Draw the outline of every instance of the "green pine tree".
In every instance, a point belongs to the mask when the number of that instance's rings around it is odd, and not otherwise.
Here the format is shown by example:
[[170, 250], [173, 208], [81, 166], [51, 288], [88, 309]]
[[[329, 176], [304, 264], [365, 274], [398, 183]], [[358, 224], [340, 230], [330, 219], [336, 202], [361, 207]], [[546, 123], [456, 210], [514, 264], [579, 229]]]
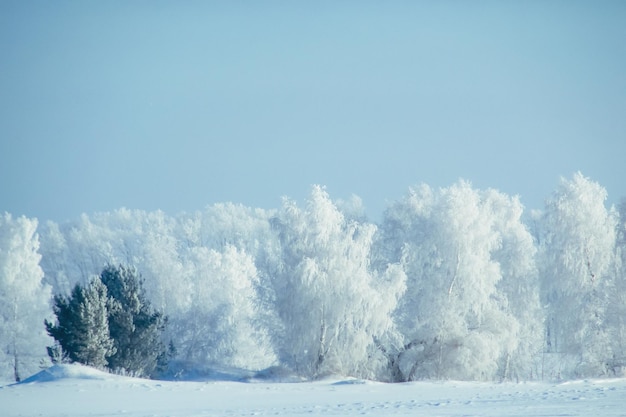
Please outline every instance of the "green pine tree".
[[53, 323], [46, 320], [45, 324], [48, 334], [56, 340], [57, 346], [47, 348], [52, 361], [67, 360], [101, 368], [108, 368], [114, 371], [128, 373], [139, 376], [150, 376], [166, 367], [170, 355], [161, 340], [161, 334], [165, 327], [167, 320], [161, 313], [154, 311], [144, 294], [141, 277], [134, 268], [107, 266], [100, 275], [92, 280], [86, 288], [78, 284], [74, 287], [69, 297], [58, 295], [54, 297], [54, 311], [58, 322]]
[[[57, 318], [57, 323], [52, 323], [46, 320], [45, 324], [48, 334], [54, 338], [62, 350], [71, 361], [99, 368], [107, 367], [108, 363], [107, 358], [115, 353], [116, 349], [109, 333], [108, 316], [108, 301], [107, 290], [98, 276], [91, 281], [87, 287], [83, 287], [78, 284], [74, 287], [69, 297], [58, 295], [54, 297], [54, 312]], [[48, 349], [54, 360], [54, 353], [58, 349]]]
[[166, 349], [161, 340], [161, 334], [166, 324], [166, 318], [160, 313], [153, 310], [144, 293], [142, 279], [134, 268], [108, 265], [102, 272], [100, 278], [108, 290], [109, 298], [109, 324], [110, 332], [116, 348], [116, 352], [108, 358], [110, 368], [117, 371], [129, 372], [136, 375], [147, 376], [153, 374], [165, 355]]

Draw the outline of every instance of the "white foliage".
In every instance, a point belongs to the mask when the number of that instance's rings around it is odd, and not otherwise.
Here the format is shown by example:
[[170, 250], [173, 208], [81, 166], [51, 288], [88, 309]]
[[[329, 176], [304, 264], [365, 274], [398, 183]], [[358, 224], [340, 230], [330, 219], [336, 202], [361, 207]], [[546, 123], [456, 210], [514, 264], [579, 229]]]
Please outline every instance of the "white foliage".
[[227, 246], [222, 253], [203, 247], [191, 248], [185, 260], [186, 273], [191, 283], [189, 307], [173, 317], [173, 335], [179, 346], [179, 352], [184, 360], [200, 364], [217, 364], [255, 369], [259, 369], [271, 365], [275, 359], [265, 330], [259, 327], [256, 321], [258, 303], [256, 299], [255, 286], [258, 280], [253, 258], [232, 246]]
[[[449, 188], [434, 190], [427, 186], [411, 189], [407, 198], [390, 207], [386, 213], [380, 240], [390, 261], [399, 258], [408, 276], [407, 291], [401, 303], [397, 320], [407, 342], [398, 359], [401, 372], [406, 379], [425, 378], [492, 379], [497, 375], [506, 376], [506, 371], [501, 368], [515, 352], [519, 344], [520, 321], [508, 304], [508, 292], [516, 280], [527, 279], [533, 272], [532, 258], [533, 252], [530, 237], [520, 223], [518, 202], [494, 191], [481, 192], [472, 189], [469, 183], [461, 181]], [[519, 259], [526, 264], [516, 273], [513, 266]], [[533, 284], [527, 281], [516, 283], [525, 288]], [[503, 274], [507, 274], [508, 285], [503, 285]]]
[[400, 270], [392, 268], [380, 276], [372, 273], [369, 267], [369, 254], [375, 229], [375, 225], [346, 220], [321, 187], [315, 185], [305, 209], [300, 209], [294, 202], [286, 200], [273, 223], [281, 244], [282, 253], [274, 280], [275, 306], [282, 325], [275, 337], [281, 361], [302, 375], [315, 377], [328, 372], [352, 375], [371, 375], [375, 366], [369, 355], [374, 345], [374, 338], [381, 336], [392, 328], [391, 312], [395, 309], [398, 295], [404, 290], [404, 276]]
[[108, 263], [133, 265], [145, 278], [144, 287], [151, 304], [170, 318], [169, 334], [179, 349], [179, 359], [206, 365], [219, 364], [256, 368], [280, 362], [303, 375], [316, 376], [331, 372], [383, 379], [451, 378], [472, 379], [527, 379], [597, 374], [626, 365], [626, 297], [624, 222], [616, 249], [617, 213], [605, 208], [606, 190], [578, 173], [570, 180], [563, 180], [541, 215], [532, 212], [534, 241], [522, 219], [524, 211], [519, 199], [491, 190], [475, 190], [465, 181], [440, 190], [424, 186], [411, 188], [407, 197], [389, 207], [380, 229], [366, 220], [360, 199], [333, 202], [323, 188], [315, 185], [303, 208], [286, 198], [279, 211], [256, 209], [230, 203], [216, 204], [198, 212], [169, 216], [163, 213], [124, 209], [82, 216], [76, 221], [59, 225], [49, 222], [41, 228], [41, 248], [44, 279], [58, 293], [67, 293], [76, 282], [86, 283]]
[[[92, 216], [82, 215], [79, 221], [60, 226], [49, 223], [44, 232], [47, 271], [55, 282], [62, 282], [58, 289], [72, 286], [77, 282], [86, 282], [91, 277], [100, 273], [107, 263], [133, 265], [142, 275], [147, 296], [155, 308], [169, 317], [170, 325], [167, 334], [175, 343], [183, 360], [198, 361], [203, 365], [207, 362], [254, 368], [270, 365], [275, 359], [268, 342], [268, 338], [257, 321], [259, 301], [255, 293], [258, 280], [253, 258], [226, 242], [236, 241], [242, 245], [256, 247], [254, 229], [260, 223], [255, 217], [245, 218], [259, 213], [250, 213], [239, 205], [218, 205], [201, 214], [182, 215], [178, 218], [166, 216], [162, 211], [150, 212], [122, 209], [107, 213], [97, 213]], [[221, 242], [209, 239], [210, 227], [215, 227], [226, 218], [232, 219], [215, 232]], [[230, 238], [227, 228], [234, 227]], [[214, 245], [215, 249], [211, 249], [204, 244]]]
[[541, 267], [543, 291], [549, 310], [547, 329], [548, 351], [559, 355], [570, 364], [562, 371], [563, 376], [597, 376], [606, 372], [606, 363], [610, 356], [606, 318], [606, 309], [608, 293], [613, 284], [611, 277], [615, 244], [617, 219], [616, 213], [605, 208], [605, 201], [607, 196], [606, 189], [577, 172], [571, 180], [562, 179], [558, 188], [547, 202], [542, 226], [544, 231], [541, 250]]
[[51, 316], [51, 308], [50, 304], [51, 290], [49, 286], [42, 283], [43, 272], [39, 265], [41, 256], [38, 252], [39, 242], [36, 232], [37, 220], [24, 217], [13, 219], [10, 214], [6, 213], [0, 217], [0, 376], [18, 379], [35, 371], [41, 360], [46, 357], [46, 345], [52, 341], [45, 333], [43, 321]]
[[611, 349], [613, 356], [609, 362], [610, 371], [615, 375], [622, 376], [626, 376], [626, 200], [623, 200], [619, 208], [619, 222], [616, 237], [616, 255], [614, 273], [615, 282], [609, 297], [609, 305], [607, 313], [607, 320], [610, 326]]
[[541, 365], [544, 337], [544, 314], [540, 302], [539, 279], [536, 261], [537, 250], [533, 239], [527, 227], [522, 221], [523, 207], [517, 197], [512, 198], [492, 190], [488, 190], [484, 198], [491, 208], [495, 228], [499, 231], [501, 242], [500, 248], [492, 252], [492, 257], [500, 266], [502, 278], [497, 285], [498, 291], [503, 295], [498, 298], [501, 308], [513, 315], [518, 321], [517, 345], [511, 353], [503, 359], [501, 377], [526, 380], [536, 379], [541, 376]]
[[188, 247], [194, 247], [201, 246], [219, 250], [229, 245], [245, 250], [249, 254], [256, 258], [258, 253], [264, 250], [270, 235], [269, 219], [275, 212], [246, 207], [240, 204], [226, 203], [219, 203], [208, 207], [203, 211], [190, 214], [183, 214], [178, 217], [179, 230], [178, 234]]

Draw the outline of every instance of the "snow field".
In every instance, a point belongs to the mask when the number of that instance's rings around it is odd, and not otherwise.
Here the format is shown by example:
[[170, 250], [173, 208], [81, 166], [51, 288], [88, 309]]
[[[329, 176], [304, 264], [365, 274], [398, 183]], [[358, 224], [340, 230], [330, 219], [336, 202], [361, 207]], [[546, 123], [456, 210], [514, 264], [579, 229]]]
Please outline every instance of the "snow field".
[[563, 383], [505, 383], [501, 384], [465, 382], [418, 382], [399, 384], [386, 384], [359, 380], [335, 378], [305, 383], [209, 381], [200, 382], [147, 380], [111, 375], [78, 365], [63, 365], [50, 368], [19, 384], [0, 386], [0, 414], [4, 417], [30, 416], [65, 417], [82, 416], [167, 417], [246, 416], [386, 416], [390, 415], [433, 416], [600, 416], [605, 417], [626, 416], [626, 379], [588, 380]]

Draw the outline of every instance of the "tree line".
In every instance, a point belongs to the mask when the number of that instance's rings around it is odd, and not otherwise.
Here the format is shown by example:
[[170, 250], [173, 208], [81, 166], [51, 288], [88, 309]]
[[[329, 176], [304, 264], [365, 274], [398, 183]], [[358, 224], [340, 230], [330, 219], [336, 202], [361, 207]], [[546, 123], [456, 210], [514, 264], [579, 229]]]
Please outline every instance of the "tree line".
[[[388, 381], [405, 381], [423, 379], [514, 380], [554, 379], [622, 375], [626, 367], [626, 205], [607, 208], [605, 188], [579, 173], [560, 182], [541, 211], [525, 211], [519, 199], [492, 189], [479, 190], [463, 180], [440, 190], [423, 185], [410, 188], [405, 196], [389, 205], [379, 225], [368, 220], [358, 197], [348, 201], [332, 200], [324, 188], [316, 185], [303, 205], [286, 198], [278, 210], [256, 209], [230, 203], [216, 204], [201, 211], [170, 216], [163, 213], [124, 209], [92, 215], [61, 224], [5, 215], [0, 220], [1, 311], [0, 352], [3, 375], [17, 379], [46, 361], [46, 346], [52, 356], [143, 375], [174, 371], [180, 374], [203, 367], [230, 366], [258, 370], [277, 365], [308, 379], [331, 373]], [[100, 342], [90, 344], [89, 360], [63, 346], [62, 316], [86, 314], [84, 331]], [[144, 333], [155, 349], [139, 354], [127, 341], [139, 322], [152, 323]], [[130, 298], [144, 309], [131, 308], [123, 296], [124, 280], [135, 282]], [[78, 314], [85, 299], [93, 300], [93, 311]]]

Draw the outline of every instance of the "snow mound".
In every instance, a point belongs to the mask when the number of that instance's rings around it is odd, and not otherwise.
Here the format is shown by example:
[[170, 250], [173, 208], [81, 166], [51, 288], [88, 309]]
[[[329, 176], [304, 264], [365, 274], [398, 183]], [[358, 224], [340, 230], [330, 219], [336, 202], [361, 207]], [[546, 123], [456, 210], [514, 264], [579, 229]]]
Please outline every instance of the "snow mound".
[[205, 382], [212, 381], [218, 381], [245, 382], [254, 375], [253, 371], [243, 369], [234, 367], [218, 366], [205, 366], [187, 361], [174, 360], [170, 362], [166, 371], [158, 375], [158, 380], [169, 381]]
[[347, 378], [349, 379], [340, 380], [332, 383], [332, 385], [362, 385], [367, 384], [370, 382], [369, 381], [361, 379], [353, 378]]
[[83, 380], [87, 379], [94, 380], [104, 380], [113, 378], [115, 376], [94, 368], [78, 364], [58, 364], [41, 371], [22, 381], [20, 384], [37, 383], [56, 381], [66, 379], [79, 379]]
[[291, 383], [305, 382], [305, 379], [303, 377], [299, 376], [292, 371], [284, 367], [280, 366], [271, 366], [271, 367], [258, 371], [252, 377], [245, 380], [247, 382]]

